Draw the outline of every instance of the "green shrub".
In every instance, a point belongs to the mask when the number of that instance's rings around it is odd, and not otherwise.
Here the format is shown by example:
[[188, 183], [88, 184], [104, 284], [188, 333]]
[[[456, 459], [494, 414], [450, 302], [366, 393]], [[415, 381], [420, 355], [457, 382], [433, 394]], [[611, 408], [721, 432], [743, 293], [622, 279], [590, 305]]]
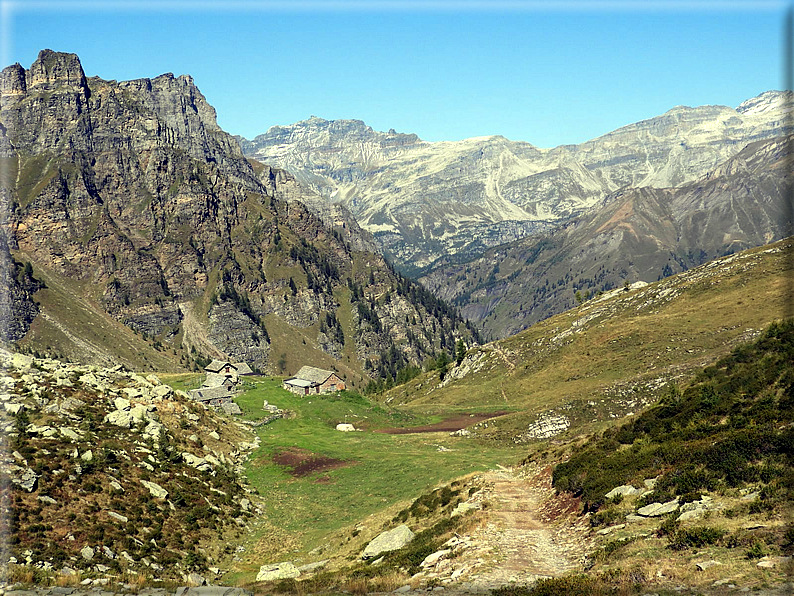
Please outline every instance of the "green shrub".
[[692, 528], [678, 529], [670, 538], [669, 547], [674, 550], [685, 550], [689, 548], [700, 548], [707, 545], [715, 544], [726, 534], [725, 530], [704, 526], [697, 526]]
[[751, 560], [756, 559], [760, 559], [768, 554], [767, 550], [765, 546], [761, 541], [756, 539], [753, 543], [745, 552], [745, 558]]
[[623, 520], [623, 514], [615, 509], [608, 509], [592, 514], [590, 517], [590, 523], [591, 527], [607, 526], [612, 525], [619, 520]]

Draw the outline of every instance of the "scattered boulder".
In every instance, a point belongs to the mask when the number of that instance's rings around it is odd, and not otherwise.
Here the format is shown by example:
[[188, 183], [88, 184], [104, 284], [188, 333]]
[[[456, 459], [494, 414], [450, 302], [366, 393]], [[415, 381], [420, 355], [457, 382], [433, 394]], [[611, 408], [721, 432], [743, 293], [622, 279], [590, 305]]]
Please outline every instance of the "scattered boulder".
[[161, 498], [163, 499], [167, 497], [168, 491], [156, 483], [144, 480], [140, 480], [141, 484], [143, 484], [150, 492], [150, 494], [156, 498]]
[[290, 562], [281, 562], [281, 563], [261, 565], [258, 575], [257, 573], [256, 581], [271, 581], [285, 579], [295, 578], [299, 576], [300, 572], [294, 564]]
[[152, 391], [152, 395], [156, 398], [168, 398], [173, 395], [174, 391], [170, 386], [166, 385], [160, 385], [155, 387]]
[[414, 534], [407, 526], [403, 524], [391, 530], [384, 532], [379, 535], [369, 543], [362, 554], [364, 560], [377, 557], [381, 553], [388, 552], [402, 548], [413, 540]]
[[3, 403], [4, 407], [7, 412], [12, 415], [16, 415], [24, 409], [24, 405], [17, 403]]
[[253, 596], [252, 592], [246, 589], [221, 586], [204, 585], [196, 587], [181, 587], [176, 589], [174, 596]]
[[444, 550], [437, 551], [429, 555], [424, 559], [420, 565], [420, 567], [424, 568], [428, 568], [433, 567], [443, 558], [451, 552], [451, 549], [442, 549]]
[[241, 415], [242, 411], [236, 403], [232, 401], [224, 402], [220, 407], [223, 412], [228, 415]]
[[124, 428], [130, 428], [132, 422], [132, 418], [128, 412], [124, 410], [115, 410], [105, 416], [104, 421], [111, 424]]
[[466, 513], [472, 510], [480, 509], [481, 505], [478, 503], [463, 502], [458, 504], [452, 512], [450, 517], [455, 517]]
[[765, 557], [757, 563], [757, 567], [770, 569], [780, 565], [781, 566], [790, 562], [791, 562], [792, 558], [791, 556], [775, 556], [773, 557]]
[[81, 556], [87, 561], [91, 561], [93, 559], [94, 555], [94, 551], [90, 546], [86, 545], [80, 551]]
[[614, 531], [625, 528], [625, 524], [617, 524], [619, 525], [615, 525], [607, 527], [597, 531], [596, 534], [601, 535], [606, 535]]
[[235, 588], [223, 586], [218, 586], [207, 585], [196, 587], [181, 587], [176, 590], [173, 596], [253, 596], [251, 591], [241, 588]]
[[131, 408], [131, 402], [127, 399], [120, 397], [114, 398], [114, 405], [116, 410], [123, 411], [129, 411]]
[[61, 435], [68, 439], [73, 441], [77, 441], [81, 438], [74, 429], [67, 427], [63, 427], [58, 429]]
[[615, 497], [619, 495], [622, 496], [629, 496], [637, 494], [641, 492], [640, 490], [630, 485], [623, 485], [614, 488], [605, 495], [606, 498], [610, 499]]
[[346, 423], [340, 423], [336, 425], [336, 429], [337, 431], [346, 432], [352, 432], [356, 430], [354, 426], [352, 424]]
[[678, 499], [677, 496], [674, 500], [664, 503], [655, 502], [645, 506], [637, 510], [637, 514], [644, 517], [659, 517], [675, 511], [679, 508]]
[[719, 562], [714, 560], [710, 560], [708, 561], [704, 561], [696, 563], [697, 570], [703, 571], [711, 567], [721, 565], [723, 564]]
[[183, 460], [190, 466], [195, 468], [200, 471], [211, 471], [212, 467], [210, 463], [204, 458], [199, 457], [194, 455], [187, 452], [183, 452], [182, 455]]
[[203, 586], [207, 583], [204, 577], [197, 573], [190, 573], [185, 576], [185, 580], [190, 586], [195, 587]]
[[328, 563], [328, 559], [323, 560], [303, 565], [297, 568], [300, 573], [305, 573], [313, 571], [323, 567]]

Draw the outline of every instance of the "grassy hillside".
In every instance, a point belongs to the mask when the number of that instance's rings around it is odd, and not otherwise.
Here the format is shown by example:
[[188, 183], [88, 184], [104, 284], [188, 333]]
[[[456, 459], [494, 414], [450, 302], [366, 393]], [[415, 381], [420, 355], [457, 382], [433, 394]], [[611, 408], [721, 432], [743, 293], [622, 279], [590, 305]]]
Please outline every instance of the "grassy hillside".
[[792, 244], [789, 240], [734, 255], [643, 287], [635, 287], [586, 301], [583, 305], [539, 323], [517, 335], [470, 350], [460, 367], [451, 366], [442, 382], [438, 372], [427, 373], [383, 395], [384, 402], [412, 411], [505, 409], [517, 412], [475, 429], [479, 434], [520, 441], [533, 439], [524, 432], [542, 415], [567, 419], [573, 434], [599, 429], [614, 419], [636, 412], [659, 397], [670, 382], [680, 382], [729, 352], [734, 345], [752, 340], [766, 326], [787, 310]]
[[[378, 430], [418, 426], [439, 421], [439, 417], [408, 414], [374, 403], [354, 393], [343, 392], [337, 395], [300, 397], [283, 390], [278, 379], [258, 378], [247, 391], [236, 400], [243, 410], [245, 419], [255, 421], [269, 415], [263, 409], [263, 399], [287, 411], [290, 415], [255, 429], [262, 444], [249, 456], [245, 471], [250, 484], [264, 499], [264, 517], [246, 545], [246, 554], [229, 577], [235, 581], [252, 581], [262, 563], [299, 559], [309, 562], [332, 555], [346, 564], [345, 555], [359, 552], [376, 534], [393, 524], [392, 517], [421, 495], [457, 478], [501, 464], [516, 464], [525, 453], [514, 447], [485, 446], [477, 442], [450, 436], [449, 431], [417, 434], [389, 434]], [[336, 423], [352, 423], [359, 431], [346, 433], [335, 430]]]
[[[704, 593], [722, 594], [738, 585], [767, 594], [787, 594], [786, 579], [791, 577], [794, 534], [791, 526], [794, 498], [794, 323], [790, 320], [772, 324], [754, 343], [742, 345], [680, 387], [671, 385], [662, 401], [629, 422], [588, 439], [556, 450], [556, 455], [532, 456], [529, 460], [538, 461], [567, 452], [569, 459], [555, 467], [553, 481], [557, 492], [579, 500], [590, 524], [593, 548], [587, 557], [587, 575], [548, 580], [531, 587], [503, 588], [502, 596], [581, 594], [617, 594], [642, 587], [666, 594], [683, 584]], [[646, 508], [655, 502], [673, 504], [668, 514], [651, 516]], [[606, 497], [612, 489], [634, 487], [633, 494]]]

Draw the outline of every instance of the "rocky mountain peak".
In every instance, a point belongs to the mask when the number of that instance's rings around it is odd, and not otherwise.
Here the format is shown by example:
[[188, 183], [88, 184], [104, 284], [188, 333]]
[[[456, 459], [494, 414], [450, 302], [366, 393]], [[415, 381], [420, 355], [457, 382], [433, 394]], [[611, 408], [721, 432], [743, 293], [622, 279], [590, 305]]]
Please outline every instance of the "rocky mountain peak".
[[26, 85], [28, 90], [48, 91], [63, 87], [88, 92], [86, 78], [80, 60], [76, 54], [59, 52], [46, 49], [40, 52], [37, 58], [27, 72]]
[[0, 79], [0, 93], [3, 97], [8, 96], [18, 96], [26, 94], [26, 80], [25, 69], [18, 63], [3, 69]]
[[784, 103], [791, 104], [794, 94], [792, 91], [785, 91], [771, 90], [762, 93], [755, 97], [746, 100], [736, 107], [736, 111], [743, 114], [762, 114], [775, 111], [781, 109], [785, 109]]

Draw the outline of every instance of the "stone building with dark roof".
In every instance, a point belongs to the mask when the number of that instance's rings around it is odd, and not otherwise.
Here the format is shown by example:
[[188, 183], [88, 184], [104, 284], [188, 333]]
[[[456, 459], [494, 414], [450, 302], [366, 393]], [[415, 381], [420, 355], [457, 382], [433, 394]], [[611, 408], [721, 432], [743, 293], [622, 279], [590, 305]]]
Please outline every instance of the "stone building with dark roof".
[[292, 392], [301, 395], [309, 395], [329, 393], [346, 389], [345, 382], [334, 372], [310, 366], [303, 366], [294, 377], [283, 380], [283, 387]]

